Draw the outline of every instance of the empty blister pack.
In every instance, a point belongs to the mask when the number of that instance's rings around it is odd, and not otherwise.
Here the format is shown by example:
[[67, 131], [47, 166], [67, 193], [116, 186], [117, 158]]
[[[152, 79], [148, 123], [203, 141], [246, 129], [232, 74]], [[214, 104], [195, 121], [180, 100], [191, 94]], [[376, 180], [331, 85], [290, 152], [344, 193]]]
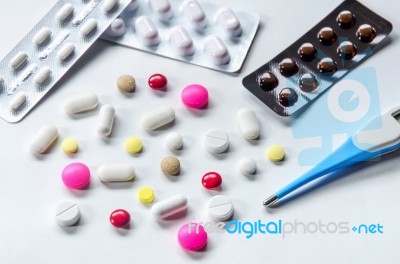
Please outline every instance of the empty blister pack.
[[200, 3], [195, 0], [133, 0], [132, 4], [121, 15], [102, 36], [102, 38], [125, 46], [145, 51], [162, 56], [225, 72], [236, 72], [241, 68], [258, 28], [260, 18], [258, 14], [240, 11], [234, 11], [230, 8], [217, 6], [209, 3]]
[[75, 0], [60, 0], [52, 8], [18, 44], [5, 57], [0, 63], [0, 116], [8, 122], [18, 122], [32, 109], [98, 38], [108, 27], [130, 2], [130, 0], [93, 0], [89, 1]]
[[260, 100], [278, 114], [282, 116], [291, 115], [309, 104], [338, 81], [361, 62], [371, 55], [384, 38], [388, 36], [392, 29], [392, 24], [355, 0], [347, 0], [342, 3], [320, 22], [294, 43], [274, 58], [244, 78], [243, 85]]

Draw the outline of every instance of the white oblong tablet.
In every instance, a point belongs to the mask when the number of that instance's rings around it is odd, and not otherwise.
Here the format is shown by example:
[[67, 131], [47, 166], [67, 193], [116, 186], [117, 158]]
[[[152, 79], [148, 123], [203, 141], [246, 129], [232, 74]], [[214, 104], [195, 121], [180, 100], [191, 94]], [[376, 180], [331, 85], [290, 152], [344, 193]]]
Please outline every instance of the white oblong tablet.
[[15, 70], [16, 70], [24, 64], [28, 59], [28, 54], [24, 52], [20, 51], [22, 52], [19, 52], [12, 58], [10, 62], [10, 66]]
[[82, 26], [80, 30], [80, 34], [85, 37], [87, 37], [91, 35], [97, 28], [98, 24], [98, 21], [96, 19], [92, 18], [91, 18], [85, 22]]
[[216, 129], [214, 130], [210, 130], [206, 135], [204, 139], [204, 145], [207, 151], [213, 154], [219, 154], [224, 152], [228, 149], [229, 145], [229, 140], [228, 136], [225, 132], [221, 130]]
[[29, 145], [31, 151], [36, 154], [41, 154], [47, 151], [49, 148], [57, 138], [58, 136], [58, 128], [51, 124], [45, 124], [47, 125], [43, 125], [35, 135]]
[[39, 72], [35, 75], [34, 80], [35, 84], [38, 86], [40, 86], [44, 84], [50, 77], [52, 72], [50, 68], [48, 67], [43, 67], [43, 68], [39, 70]]
[[171, 6], [168, 0], [149, 0], [149, 3], [151, 8], [158, 18], [159, 19], [163, 21], [165, 21], [169, 20], [172, 16], [173, 15], [172, 11]]
[[95, 94], [91, 92], [87, 92], [79, 94], [70, 97], [65, 100], [64, 105], [65, 112], [71, 115], [77, 114], [80, 113], [91, 110], [96, 108], [98, 104], [98, 96]]
[[106, 104], [101, 107], [100, 110], [97, 123], [97, 130], [98, 134], [104, 137], [106, 137], [110, 135], [112, 131], [115, 115], [115, 110], [113, 106]]
[[197, 1], [193, 0], [186, 0], [181, 4], [180, 9], [186, 19], [190, 22], [193, 27], [197, 29], [201, 29], [205, 27], [207, 24], [206, 16], [205, 13], [200, 5]]
[[161, 127], [166, 125], [174, 121], [175, 119], [175, 112], [173, 108], [168, 106], [164, 106], [155, 109], [143, 115], [141, 120], [141, 124], [144, 129], [149, 130], [154, 130]]
[[38, 33], [34, 36], [33, 41], [37, 46], [40, 46], [44, 44], [50, 37], [52, 33], [52, 31], [47, 27], [42, 27], [44, 28], [40, 29]]
[[58, 60], [64, 61], [66, 60], [75, 52], [76, 46], [70, 42], [68, 43], [67, 43], [63, 46], [60, 49], [57, 54], [57, 57], [60, 59]]
[[158, 31], [153, 22], [149, 17], [145, 16], [139, 16], [135, 21], [135, 30], [138, 34], [140, 39], [144, 45], [149, 46], [154, 46], [158, 44], [159, 44], [160, 40], [159, 39]]
[[186, 197], [181, 194], [177, 194], [179, 195], [176, 195], [156, 203], [152, 206], [151, 211], [154, 217], [158, 219], [162, 219], [170, 217], [179, 213], [186, 209], [188, 201]]
[[114, 37], [118, 37], [123, 36], [126, 32], [127, 31], [124, 20], [120, 18], [117, 18], [112, 22], [110, 26], [107, 30], [107, 34]]
[[256, 161], [253, 158], [247, 157], [243, 158], [239, 161], [239, 169], [242, 174], [246, 176], [248, 176], [255, 173], [257, 169]]
[[18, 92], [10, 101], [10, 108], [12, 111], [16, 111], [26, 102], [27, 98], [27, 94], [25, 92], [21, 91], [22, 92]]
[[61, 22], [64, 22], [66, 20], [73, 14], [74, 10], [74, 6], [72, 4], [68, 3], [66, 3], [56, 14], [56, 19]]
[[55, 212], [55, 219], [58, 225], [63, 226], [72, 226], [76, 224], [79, 221], [80, 217], [80, 212], [78, 204], [74, 202], [70, 201], [64, 201], [57, 205]]
[[221, 65], [226, 64], [228, 63], [230, 59], [230, 55], [228, 50], [226, 46], [222, 40], [218, 36], [214, 35], [213, 36], [209, 36], [205, 39], [204, 48], [205, 51], [208, 56], [212, 62], [216, 65]]
[[260, 129], [261, 129], [256, 115], [254, 111], [248, 108], [243, 108], [239, 110], [237, 114], [237, 118], [240, 130], [242, 134], [245, 138], [249, 140], [253, 140], [259, 138], [260, 134]]
[[135, 178], [135, 171], [133, 167], [133, 166], [128, 163], [107, 163], [109, 164], [104, 164], [99, 167], [97, 171], [98, 176], [101, 181], [108, 182], [114, 182], [129, 181]]
[[178, 150], [182, 148], [183, 144], [183, 139], [181, 135], [175, 132], [171, 132], [173, 133], [169, 133], [166, 137], [165, 143], [167, 147], [171, 150]]
[[102, 11], [106, 13], [109, 13], [115, 9], [119, 2], [119, 0], [107, 0], [103, 3], [102, 7]]
[[216, 20], [218, 24], [223, 30], [226, 35], [233, 38], [238, 36], [241, 34], [242, 30], [240, 22], [235, 14], [231, 9], [226, 7], [222, 7], [222, 8], [218, 10], [216, 16]]
[[169, 41], [175, 51], [181, 56], [189, 56], [193, 54], [194, 52], [193, 41], [186, 29], [180, 26], [175, 26], [171, 31], [169, 37]]
[[214, 221], [219, 222], [227, 221], [228, 220], [233, 216], [234, 210], [232, 201], [227, 197], [222, 195], [216, 195], [209, 200], [207, 210], [209, 215]]

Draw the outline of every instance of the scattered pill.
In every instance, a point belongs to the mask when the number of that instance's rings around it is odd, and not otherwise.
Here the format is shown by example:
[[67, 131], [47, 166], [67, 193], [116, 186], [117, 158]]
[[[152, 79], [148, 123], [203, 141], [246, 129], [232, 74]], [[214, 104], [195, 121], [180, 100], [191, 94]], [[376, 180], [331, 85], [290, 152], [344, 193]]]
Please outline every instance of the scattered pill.
[[50, 124], [45, 124], [47, 125], [42, 126], [36, 134], [30, 144], [30, 149], [33, 153], [37, 154], [41, 154], [46, 152], [51, 146], [58, 136], [58, 130], [54, 125]]
[[60, 203], [56, 206], [55, 213], [55, 219], [58, 225], [67, 227], [75, 225], [80, 219], [80, 212], [78, 204], [72, 201], [64, 201]]
[[238, 121], [240, 130], [242, 134], [246, 139], [250, 140], [254, 140], [260, 137], [260, 126], [256, 115], [253, 110], [252, 110], [248, 108], [243, 108], [238, 111], [237, 116]]
[[117, 78], [117, 87], [121, 92], [130, 93], [135, 91], [136, 87], [136, 82], [133, 76], [129, 75], [123, 75]]
[[227, 197], [222, 195], [218, 195], [214, 196], [209, 200], [207, 209], [208, 213], [212, 220], [216, 221], [217, 222], [221, 222], [229, 220], [232, 216], [234, 212], [233, 204], [231, 200]]
[[150, 76], [148, 80], [148, 85], [153, 89], [159, 90], [162, 89], [166, 88], [167, 84], [167, 79], [164, 75], [160, 74], [154, 74]]
[[154, 200], [154, 191], [152, 188], [148, 187], [144, 186], [146, 187], [141, 187], [138, 192], [137, 195], [138, 198], [141, 203], [146, 204], [152, 203]]
[[179, 174], [180, 170], [180, 162], [177, 158], [172, 156], [168, 156], [161, 161], [160, 166], [163, 173], [167, 176], [175, 176]]
[[64, 22], [66, 20], [73, 14], [74, 10], [74, 6], [72, 4], [68, 3], [66, 3], [56, 14], [56, 19], [61, 22]]
[[178, 150], [182, 148], [183, 144], [183, 139], [181, 135], [175, 132], [171, 132], [173, 133], [169, 133], [166, 137], [165, 143], [168, 148], [168, 149], [173, 150]]
[[173, 108], [168, 106], [164, 106], [155, 109], [143, 115], [141, 122], [142, 127], [147, 130], [154, 130], [169, 124], [175, 120], [175, 112]]
[[217, 36], [215, 35], [211, 35], [213, 36], [208, 36], [205, 40], [204, 49], [206, 53], [214, 64], [217, 65], [223, 65], [228, 63], [230, 59], [230, 55], [228, 50], [226, 46], [222, 40]]
[[47, 81], [50, 77], [52, 72], [50, 68], [45, 66], [46, 67], [44, 67], [38, 71], [34, 78], [34, 81], [37, 86], [40, 86], [47, 82]]
[[134, 179], [135, 175], [135, 171], [133, 167], [133, 166], [128, 163], [107, 163], [109, 164], [104, 164], [99, 167], [97, 171], [97, 174], [100, 180], [104, 182], [117, 182], [130, 181]]
[[217, 22], [227, 36], [232, 38], [240, 36], [242, 32], [242, 30], [240, 22], [235, 14], [231, 9], [226, 7], [223, 7], [217, 11], [216, 18]]
[[163, 21], [167, 21], [171, 18], [173, 14], [172, 11], [171, 6], [168, 0], [149, 0], [149, 3], [151, 8], [158, 18], [159, 20]]
[[89, 185], [90, 181], [90, 171], [88, 167], [84, 164], [82, 163], [71, 163], [64, 168], [62, 172], [62, 179], [67, 188], [74, 189], [83, 189], [87, 187]]
[[266, 153], [269, 159], [274, 162], [278, 162], [283, 160], [285, 156], [285, 152], [283, 147], [279, 145], [272, 145], [267, 149], [267, 153]]
[[255, 173], [257, 169], [256, 161], [253, 158], [247, 157], [243, 158], [239, 161], [239, 169], [242, 174], [246, 176], [248, 176]]
[[190, 84], [183, 89], [181, 95], [182, 101], [186, 106], [191, 108], [200, 109], [206, 106], [208, 102], [208, 93], [207, 89], [203, 86], [198, 84]]
[[219, 154], [224, 152], [228, 149], [229, 145], [229, 140], [228, 136], [225, 132], [221, 130], [216, 129], [214, 130], [210, 130], [206, 135], [204, 140], [204, 144], [207, 151], [213, 154]]
[[119, 18], [117, 18], [112, 22], [107, 31], [107, 34], [113, 37], [119, 37], [123, 36], [126, 32], [127, 31], [125, 23], [123, 19]]
[[95, 94], [91, 92], [87, 92], [79, 94], [70, 97], [65, 100], [64, 104], [64, 108], [67, 114], [68, 114], [72, 115], [77, 114], [94, 109], [97, 107], [98, 103], [98, 96]]
[[39, 31], [33, 38], [33, 42], [38, 46], [42, 46], [50, 37], [52, 33], [52, 31], [47, 27], [43, 27], [43, 28], [39, 30]]
[[203, 226], [197, 223], [188, 223], [190, 224], [185, 224], [179, 229], [178, 234], [178, 240], [180, 244], [184, 249], [193, 251], [197, 251], [201, 250], [206, 246], [207, 242], [207, 234]]
[[119, 228], [127, 226], [130, 223], [131, 219], [129, 212], [123, 209], [117, 209], [110, 214], [110, 218], [109, 219], [111, 224], [116, 227]]
[[222, 178], [220, 174], [216, 172], [208, 172], [202, 176], [202, 184], [205, 188], [209, 189], [213, 189], [219, 187], [222, 183]]
[[12, 58], [10, 62], [10, 66], [15, 70], [16, 70], [24, 64], [28, 59], [28, 54], [24, 52], [20, 51]]
[[67, 138], [63, 140], [62, 144], [62, 148], [65, 153], [69, 155], [76, 153], [78, 150], [78, 142], [73, 138]]
[[21, 91], [20, 90], [10, 101], [10, 108], [12, 111], [16, 111], [21, 108], [22, 105], [26, 102], [27, 98], [27, 94], [25, 92]]
[[203, 10], [197, 1], [193, 0], [185, 0], [180, 7], [180, 10], [186, 18], [191, 24], [195, 29], [203, 29], [207, 24], [206, 16]]
[[141, 16], [136, 19], [135, 24], [135, 30], [138, 34], [142, 42], [145, 46], [153, 46], [158, 45], [160, 41], [158, 32], [153, 22], [149, 17], [145, 16]]
[[183, 195], [181, 194], [177, 194], [179, 195], [176, 195], [156, 203], [152, 206], [151, 211], [154, 217], [158, 219], [164, 219], [175, 215], [183, 211], [187, 208], [187, 202], [188, 204], [187, 198]]
[[103, 3], [102, 7], [102, 11], [106, 13], [110, 13], [112, 11], [118, 6], [119, 0], [107, 0]]
[[80, 30], [80, 34], [84, 37], [88, 37], [89, 36], [96, 30], [98, 25], [98, 21], [96, 19], [92, 18], [90, 18], [83, 24]]
[[141, 139], [137, 137], [130, 137], [125, 140], [125, 148], [128, 153], [132, 154], [136, 154], [141, 152], [143, 147], [143, 144]]
[[75, 51], [76, 47], [73, 43], [69, 42], [70, 43], [66, 43], [63, 47], [61, 47], [57, 54], [57, 57], [62, 61], [66, 61]]
[[170, 33], [169, 36], [169, 42], [172, 47], [176, 52], [178, 54], [183, 57], [192, 55], [194, 52], [194, 48], [193, 41], [186, 29], [180, 26], [175, 26], [177, 27], [172, 28]]
[[115, 115], [115, 110], [113, 106], [106, 104], [101, 107], [99, 113], [97, 124], [97, 130], [98, 134], [104, 137], [106, 137], [110, 135], [112, 131]]

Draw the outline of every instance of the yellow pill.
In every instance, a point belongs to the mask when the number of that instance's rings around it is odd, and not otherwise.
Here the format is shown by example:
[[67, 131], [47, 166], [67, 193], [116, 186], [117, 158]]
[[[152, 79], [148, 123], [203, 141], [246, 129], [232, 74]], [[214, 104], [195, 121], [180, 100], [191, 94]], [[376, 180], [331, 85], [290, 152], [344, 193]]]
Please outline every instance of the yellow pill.
[[148, 187], [143, 187], [141, 188], [140, 188], [137, 194], [139, 201], [145, 204], [148, 204], [153, 202], [154, 200], [154, 192], [152, 188]]
[[78, 150], [78, 144], [76, 140], [77, 139], [71, 138], [66, 138], [62, 143], [62, 147], [63, 151], [67, 154], [73, 154], [77, 152]]
[[285, 156], [285, 152], [283, 147], [279, 145], [272, 145], [267, 149], [266, 153], [269, 159], [274, 162], [278, 162], [283, 160]]
[[143, 144], [141, 139], [136, 137], [129, 137], [125, 142], [125, 148], [127, 152], [131, 154], [135, 154], [141, 152], [142, 148], [143, 148]]

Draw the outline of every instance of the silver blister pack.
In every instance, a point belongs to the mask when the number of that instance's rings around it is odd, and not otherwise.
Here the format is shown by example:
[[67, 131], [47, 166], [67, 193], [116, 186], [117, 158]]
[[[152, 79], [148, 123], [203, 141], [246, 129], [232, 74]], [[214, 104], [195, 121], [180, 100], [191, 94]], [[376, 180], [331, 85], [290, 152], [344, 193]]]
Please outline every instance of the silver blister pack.
[[214, 4], [197, 2], [196, 0], [133, 0], [131, 5], [115, 20], [101, 38], [129, 47], [189, 63], [225, 72], [236, 72], [240, 70], [257, 31], [260, 19], [259, 15], [252, 12], [234, 11], [227, 7], [218, 6]]
[[75, 63], [121, 13], [131, 1], [127, 0], [60, 0], [51, 9], [33, 28], [0, 62], [0, 117], [11, 123], [20, 121], [50, 90], [55, 84]]

